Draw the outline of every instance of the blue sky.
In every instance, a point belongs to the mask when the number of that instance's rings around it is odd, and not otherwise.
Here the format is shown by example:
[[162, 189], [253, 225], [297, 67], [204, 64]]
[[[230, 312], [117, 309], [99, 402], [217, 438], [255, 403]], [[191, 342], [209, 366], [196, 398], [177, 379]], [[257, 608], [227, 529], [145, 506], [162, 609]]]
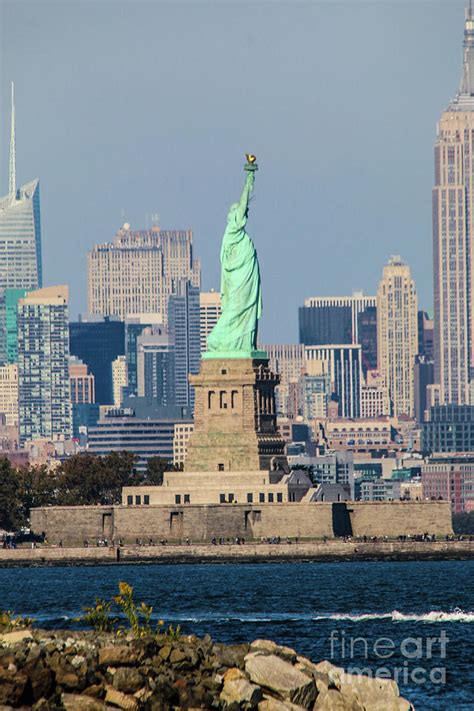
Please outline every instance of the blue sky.
[[5, 193], [8, 179], [9, 85], [15, 80], [17, 119], [17, 181], [41, 179], [44, 283], [69, 283], [71, 290], [71, 318], [86, 309], [86, 251], [95, 243], [110, 240], [124, 220], [141, 229], [158, 212], [162, 228], [193, 228], [196, 253], [202, 257], [204, 288], [219, 285], [219, 248], [229, 204], [237, 199], [243, 178], [244, 151], [256, 152], [260, 166], [248, 229], [258, 249], [264, 292], [263, 341], [286, 342], [297, 341], [297, 308], [306, 296], [350, 294], [354, 288], [373, 294], [388, 256], [399, 253], [413, 269], [421, 307], [432, 308], [431, 196], [436, 122], [460, 83], [464, 2], [456, 0], [416, 0], [245, 2], [160, 2], [0, 0], [0, 189]]

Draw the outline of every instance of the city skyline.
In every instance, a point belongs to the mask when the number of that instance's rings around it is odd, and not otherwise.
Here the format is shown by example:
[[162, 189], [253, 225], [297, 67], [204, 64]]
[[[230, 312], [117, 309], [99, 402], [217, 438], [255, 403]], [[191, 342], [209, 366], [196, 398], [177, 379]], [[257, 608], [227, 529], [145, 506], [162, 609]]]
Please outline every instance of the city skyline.
[[[42, 178], [43, 245], [46, 283], [68, 282], [71, 287], [71, 316], [86, 311], [86, 254], [94, 244], [109, 241], [126, 219], [134, 229], [145, 229], [159, 210], [163, 229], [194, 229], [196, 253], [203, 258], [203, 289], [218, 285], [218, 268], [214, 250], [224, 228], [225, 209], [239, 175], [240, 154], [250, 143], [262, 157], [261, 185], [249, 229], [262, 259], [265, 305], [261, 339], [276, 342], [296, 342], [296, 309], [309, 294], [351, 294], [355, 288], [374, 294], [382, 267], [392, 253], [400, 253], [414, 273], [421, 306], [431, 310], [431, 222], [432, 148], [436, 119], [459, 84], [464, 2], [434, 4], [430, 9], [430, 28], [422, 22], [426, 3], [369, 5], [359, 3], [337, 4], [347, 22], [340, 24], [336, 9], [323, 3], [299, 7], [290, 19], [290, 26], [302, 33], [298, 58], [285, 57], [286, 65], [275, 58], [269, 35], [274, 32], [275, 42], [287, 30], [285, 8], [279, 6], [272, 20], [257, 7], [252, 13], [252, 30], [244, 31], [245, 4], [231, 29], [232, 39], [242, 30], [240, 44], [244, 73], [251, 67], [254, 80], [244, 85], [241, 77], [229, 74], [240, 102], [249, 103], [252, 120], [237, 129], [229, 111], [216, 105], [227, 101], [222, 72], [229, 69], [228, 62], [217, 72], [213, 51], [223, 51], [208, 19], [218, 22], [233, 10], [229, 4], [211, 10], [196, 2], [181, 25], [183, 37], [189, 38], [191, 20], [202, 23], [208, 47], [200, 47], [194, 71], [209, 70], [202, 90], [214, 96], [207, 114], [193, 104], [193, 121], [187, 126], [183, 100], [194, 95], [178, 92], [182, 114], [166, 142], [162, 132], [171, 130], [168, 117], [157, 115], [152, 130], [142, 111], [126, 131], [129, 104], [146, 106], [151, 100], [141, 83], [152, 78], [148, 71], [135, 87], [136, 71], [149, 58], [146, 50], [123, 67], [123, 81], [112, 82], [105, 99], [98, 97], [100, 74], [96, 82], [81, 82], [79, 67], [71, 82], [75, 86], [74, 105], [89, 106], [91, 119], [81, 126], [74, 122], [68, 126], [69, 151], [65, 153], [66, 130], [58, 125], [58, 118], [67, 124], [66, 98], [58, 107], [55, 91], [38, 96], [29, 76], [25, 78], [12, 41], [20, 27], [29, 39], [47, 44], [41, 31], [36, 39], [30, 33], [43, 27], [52, 8], [47, 4], [2, 5], [3, 24], [12, 31], [0, 37], [2, 62], [2, 115], [7, 114], [9, 80], [17, 82], [17, 172], [21, 183], [29, 172]], [[79, 6], [68, 5], [92, 55], [81, 69], [88, 75], [94, 57], [104, 71], [114, 56], [114, 44], [125, 30], [128, 9], [123, 4], [103, 45], [98, 41], [106, 10], [92, 5], [90, 12], [97, 21], [95, 31], [87, 27]], [[344, 110], [350, 118], [342, 133], [334, 102], [328, 116], [326, 102], [335, 101], [335, 87], [345, 76], [342, 70], [354, 37], [364, 30], [367, 47], [356, 66], [358, 91], [344, 82]], [[383, 26], [389, 40], [405, 42], [406, 58], [384, 56], [386, 74], [394, 83], [375, 81], [368, 54], [383, 51], [379, 34]], [[422, 86], [420, 110], [412, 121], [416, 160], [403, 122], [416, 83]], [[140, 6], [139, 18], [161, 16], [168, 28], [175, 29], [176, 13], [165, 5]], [[70, 90], [58, 68], [49, 67], [50, 50], [45, 49], [38, 64], [53, 71], [39, 83], [45, 90], [55, 78], [66, 96]], [[186, 53], [173, 68], [177, 86], [190, 88]], [[81, 209], [80, 218], [64, 227], [65, 212], [76, 189]], [[442, 40], [445, 51], [443, 62], [431, 51], [432, 70], [428, 73], [424, 49]], [[299, 60], [304, 80], [312, 67], [314, 90], [289, 78]], [[172, 97], [172, 87], [166, 81], [167, 62], [160, 61], [160, 94]], [[343, 56], [337, 62], [333, 53], [322, 63], [325, 33]], [[284, 110], [277, 103], [278, 70], [290, 103]], [[7, 129], [3, 126], [1, 146], [1, 181], [5, 182]], [[105, 133], [105, 100], [116, 109], [110, 135]], [[383, 125], [393, 139], [384, 146], [384, 161], [377, 159]], [[30, 111], [39, 99], [49, 123]], [[331, 156], [325, 146], [332, 131], [339, 131]], [[218, 128], [224, 112], [235, 137]], [[94, 159], [95, 169], [83, 176], [85, 158]], [[311, 45], [305, 44], [306, 22], [314, 29]], [[72, 242], [80, 260], [80, 268], [69, 259]], [[219, 198], [220, 214], [210, 214], [209, 205]], [[275, 128], [265, 132], [262, 121], [274, 118]], [[368, 98], [375, 85], [378, 99], [372, 108]], [[416, 212], [407, 220], [407, 210], [417, 197]], [[300, 108], [310, 109], [311, 122], [301, 116]], [[124, 91], [131, 99], [117, 104], [119, 93]], [[52, 162], [45, 163], [43, 144], [47, 145]], [[420, 60], [408, 67], [410, 51]], [[383, 196], [375, 183], [386, 180]], [[51, 198], [59, 183], [61, 200]], [[288, 237], [294, 229], [299, 250]], [[403, 184], [399, 180], [404, 158], [406, 162]], [[217, 141], [209, 152], [210, 133]], [[371, 200], [361, 189], [365, 180]], [[275, 325], [274, 310], [283, 316]], [[66, 17], [59, 11], [56, 26]], [[282, 279], [290, 285], [282, 294]], [[59, 128], [52, 143], [50, 131]], [[144, 151], [145, 140], [149, 147], [149, 157]], [[270, 57], [277, 63], [271, 72]]]

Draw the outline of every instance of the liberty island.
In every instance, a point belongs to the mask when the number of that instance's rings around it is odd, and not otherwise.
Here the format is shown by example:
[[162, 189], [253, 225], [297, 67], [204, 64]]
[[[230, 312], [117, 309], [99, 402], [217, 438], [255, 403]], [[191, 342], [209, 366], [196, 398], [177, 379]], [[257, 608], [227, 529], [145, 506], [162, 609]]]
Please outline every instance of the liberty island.
[[345, 537], [419, 537], [428, 534], [443, 537], [453, 535], [449, 501], [353, 501], [343, 486], [315, 483], [304, 469], [289, 467], [283, 438], [278, 427], [275, 390], [281, 379], [270, 369], [267, 352], [258, 350], [258, 325], [262, 310], [260, 268], [255, 247], [246, 229], [257, 167], [254, 156], [247, 155], [245, 183], [239, 201], [230, 206], [221, 247], [222, 313], [208, 339], [208, 349], [201, 359], [199, 374], [189, 374], [189, 381], [194, 390], [194, 428], [189, 438], [183, 471], [166, 471], [161, 485], [142, 484], [123, 487], [121, 504], [102, 506], [53, 506], [31, 509], [31, 525], [36, 532], [45, 532], [49, 541], [73, 546], [84, 540], [105, 539], [109, 542], [128, 544], [142, 538], [199, 543], [231, 537], [255, 542], [270, 538], [317, 540]]

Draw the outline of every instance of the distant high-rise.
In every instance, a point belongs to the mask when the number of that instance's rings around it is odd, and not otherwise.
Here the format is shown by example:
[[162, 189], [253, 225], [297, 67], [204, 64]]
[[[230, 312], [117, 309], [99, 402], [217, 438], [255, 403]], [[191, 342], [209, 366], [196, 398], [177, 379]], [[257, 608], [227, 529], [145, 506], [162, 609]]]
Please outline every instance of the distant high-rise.
[[171, 340], [167, 331], [162, 326], [146, 327], [137, 340], [137, 393], [139, 397], [152, 398], [158, 406], [175, 405], [175, 376], [174, 353], [174, 344]]
[[462, 405], [470, 402], [469, 382], [473, 380], [474, 352], [474, 271], [473, 267], [474, 243], [474, 226], [472, 220], [474, 212], [474, 20], [470, 4], [466, 13], [463, 48], [463, 67], [461, 84], [458, 92], [441, 116], [438, 126], [434, 155], [435, 159], [435, 183], [433, 191], [433, 251], [434, 273], [435, 380], [439, 387], [440, 403]]
[[414, 416], [414, 373], [415, 357], [418, 352], [418, 333], [417, 300], [414, 280], [412, 279], [409, 266], [405, 264], [397, 257], [391, 257], [384, 269], [377, 296], [378, 332], [378, 369], [388, 390], [394, 415]]
[[90, 373], [88, 366], [75, 356], [71, 356], [69, 360], [70, 394], [71, 403], [76, 404], [91, 404], [95, 403], [95, 380], [94, 375]]
[[16, 364], [0, 365], [0, 413], [4, 414], [6, 425], [18, 428], [19, 420], [18, 397], [18, 368]]
[[27, 294], [27, 290], [23, 289], [0, 289], [0, 363], [16, 363], [18, 359], [18, 335], [17, 320], [18, 300]]
[[42, 286], [41, 233], [39, 180], [34, 180], [17, 188], [16, 181], [15, 115], [13, 88], [12, 84], [12, 104], [9, 181], [9, 195], [0, 198], [0, 288], [27, 289], [37, 289]]
[[144, 231], [132, 231], [129, 224], [125, 224], [117, 233], [112, 243], [97, 245], [88, 253], [88, 309], [90, 314], [113, 315], [124, 319], [129, 316], [152, 313], [161, 315], [162, 322], [166, 325], [168, 301], [170, 295], [175, 291], [177, 282], [182, 279], [188, 280], [195, 286], [200, 287], [200, 261], [193, 256], [192, 230], [161, 230], [157, 227]]
[[200, 292], [200, 332], [201, 352], [205, 352], [207, 349], [207, 337], [216, 324], [221, 314], [221, 298], [220, 293], [213, 290], [209, 292]]
[[41, 438], [69, 438], [72, 434], [72, 413], [70, 399], [70, 386], [68, 365], [69, 353], [68, 291], [66, 286], [54, 286], [30, 292], [18, 302], [18, 365], [20, 442]]
[[128, 379], [126, 357], [125, 355], [119, 355], [112, 363], [113, 398], [113, 403], [115, 407], [120, 408], [124, 392], [128, 384]]
[[123, 394], [130, 396], [138, 396], [138, 388], [137, 347], [138, 339], [146, 328], [150, 328], [153, 326], [163, 326], [161, 314], [144, 314], [139, 316], [132, 316], [126, 319], [125, 324], [125, 347], [127, 378], [127, 387]]
[[[305, 357], [307, 361], [322, 361], [324, 372], [330, 375], [331, 393], [337, 400], [339, 417], [348, 418], [358, 418], [360, 414], [361, 388], [362, 373], [361, 362], [361, 347], [357, 344], [334, 344], [319, 346], [305, 346]], [[308, 367], [311, 373], [312, 364], [308, 363]]]
[[310, 297], [305, 299], [304, 306], [299, 308], [299, 339], [301, 344], [308, 345], [327, 345], [360, 344], [363, 372], [377, 367], [376, 314], [376, 296], [364, 296], [362, 292], [354, 292], [353, 296], [335, 297]]
[[[263, 344], [258, 347], [267, 353], [269, 360], [269, 367], [272, 372], [279, 375], [280, 381], [275, 390], [275, 399], [277, 414], [281, 416], [289, 416], [290, 412], [297, 410], [299, 397], [300, 392], [296, 386], [302, 375], [305, 370], [305, 364], [304, 345], [300, 344]], [[291, 384], [296, 387], [291, 389]]]
[[91, 373], [95, 376], [95, 402], [101, 405], [110, 405], [114, 403], [114, 397], [112, 377], [112, 362], [120, 355], [125, 355], [125, 326], [122, 321], [106, 317], [95, 317], [87, 316], [76, 322], [70, 322], [70, 347], [71, 355], [75, 355], [88, 365]]
[[426, 311], [420, 310], [418, 312], [418, 354], [423, 357], [427, 361], [434, 362], [434, 321]]
[[171, 296], [169, 300], [168, 322], [170, 339], [174, 346], [175, 378], [175, 405], [194, 407], [194, 388], [189, 384], [188, 374], [197, 374], [199, 370], [201, 352], [200, 343], [200, 312], [199, 289], [187, 281], [181, 281], [177, 287], [177, 293]]

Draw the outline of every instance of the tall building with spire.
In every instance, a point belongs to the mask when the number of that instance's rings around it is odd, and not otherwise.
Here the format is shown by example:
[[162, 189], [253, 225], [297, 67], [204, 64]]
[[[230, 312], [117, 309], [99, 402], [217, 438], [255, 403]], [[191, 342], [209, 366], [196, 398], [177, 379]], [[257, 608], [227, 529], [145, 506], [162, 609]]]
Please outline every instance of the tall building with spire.
[[435, 380], [439, 388], [439, 403], [444, 404], [468, 404], [471, 400], [470, 383], [474, 378], [474, 209], [474, 21], [471, 2], [466, 12], [464, 29], [462, 77], [459, 90], [441, 116], [437, 129], [437, 137], [435, 145], [435, 183], [433, 191], [433, 236]]
[[17, 188], [16, 179], [15, 109], [13, 83], [12, 82], [12, 103], [8, 195], [0, 199], [0, 289], [36, 289], [42, 286], [41, 232], [40, 219], [40, 203], [39, 182], [38, 178]]

